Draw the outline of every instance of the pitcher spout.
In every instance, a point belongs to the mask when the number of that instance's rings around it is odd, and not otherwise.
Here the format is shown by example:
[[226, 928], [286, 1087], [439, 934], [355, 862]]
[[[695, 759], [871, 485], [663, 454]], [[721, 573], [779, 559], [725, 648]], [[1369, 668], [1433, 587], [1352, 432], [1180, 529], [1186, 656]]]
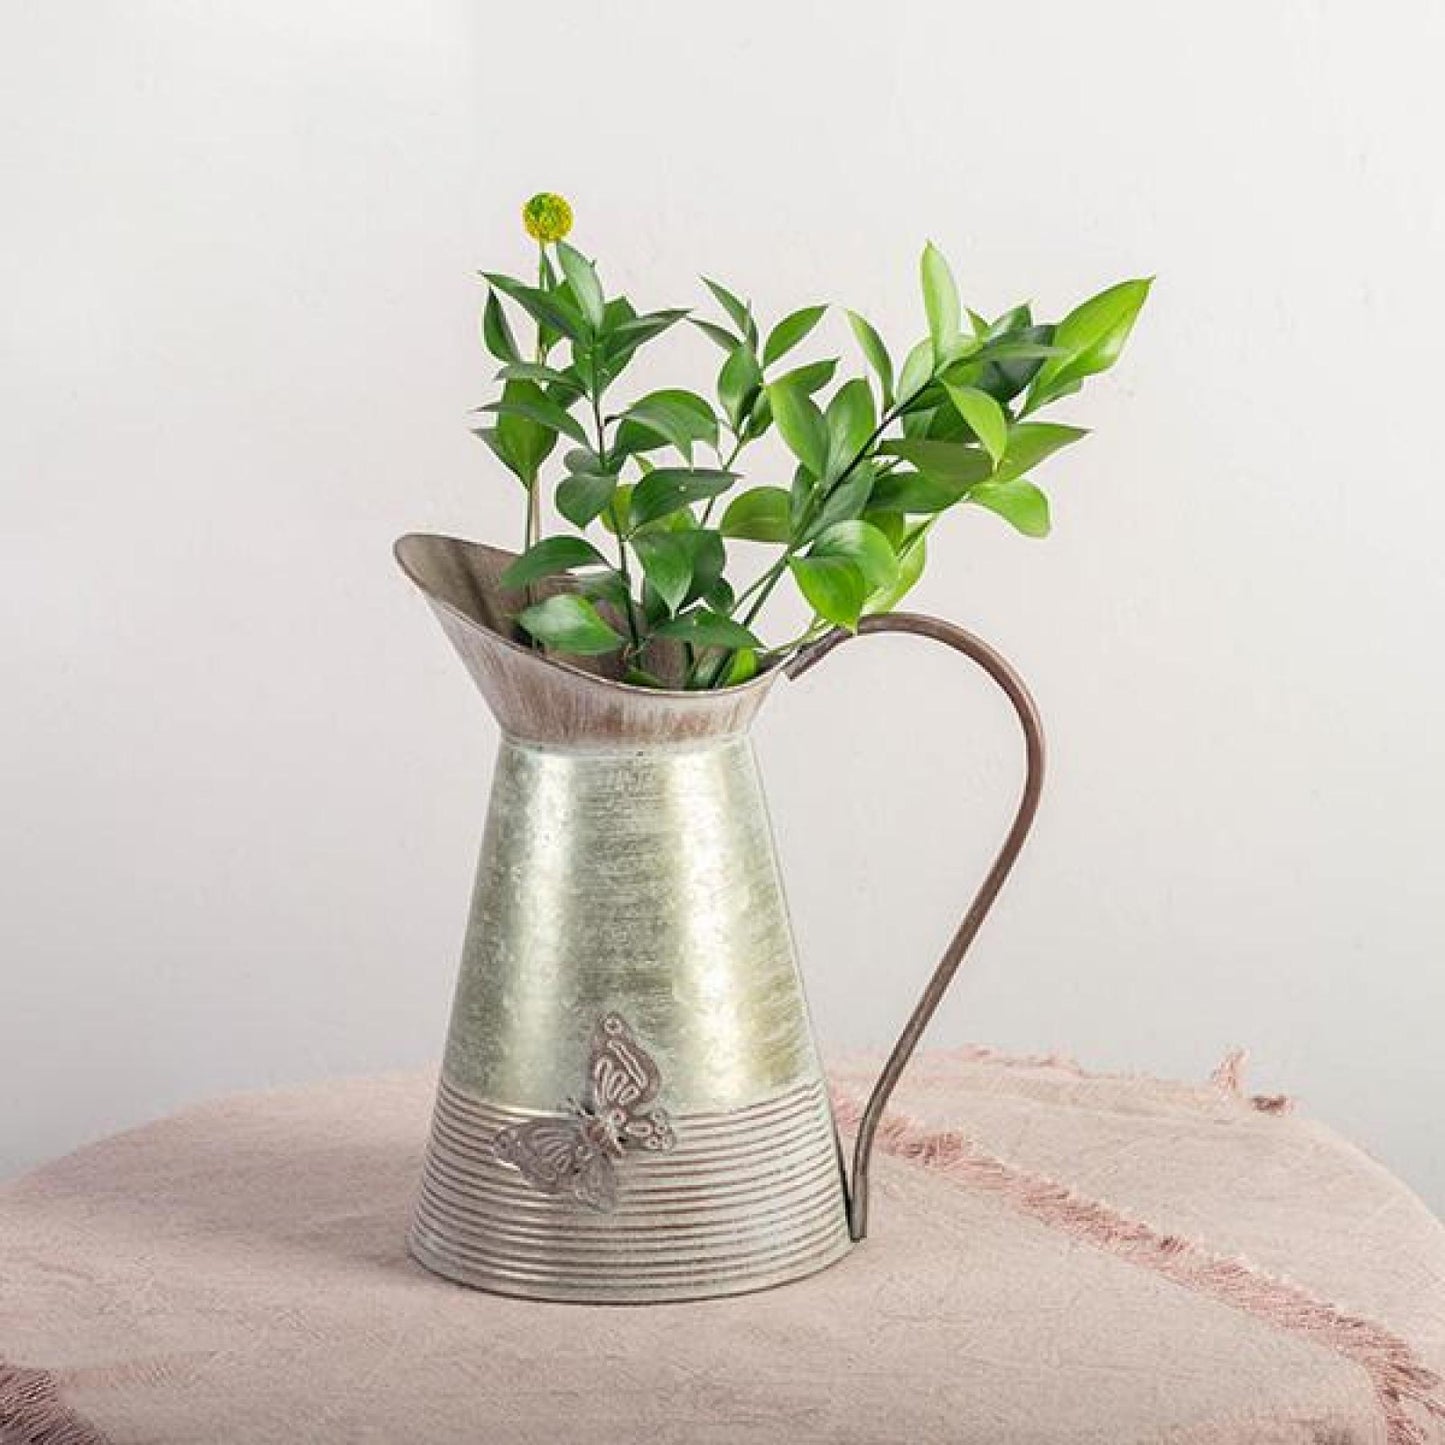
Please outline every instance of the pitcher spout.
[[[725, 689], [702, 691], [636, 686], [622, 681], [616, 658], [581, 658], [562, 661], [532, 646], [513, 619], [529, 600], [522, 593], [502, 587], [501, 578], [516, 555], [503, 549], [441, 535], [408, 534], [397, 540], [393, 551], [403, 572], [420, 590], [505, 734], [520, 741], [584, 748], [719, 739], [747, 729], [778, 674], [767, 670], [747, 683]], [[648, 656], [648, 670], [670, 683], [682, 681], [682, 651], [675, 643]]]

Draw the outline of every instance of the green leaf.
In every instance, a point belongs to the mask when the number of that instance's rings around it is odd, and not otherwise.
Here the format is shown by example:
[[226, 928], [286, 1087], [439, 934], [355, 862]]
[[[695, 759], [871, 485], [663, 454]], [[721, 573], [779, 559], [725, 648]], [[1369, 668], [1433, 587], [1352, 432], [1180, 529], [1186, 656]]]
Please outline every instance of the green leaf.
[[792, 558], [789, 568], [802, 594], [817, 614], [835, 625], [854, 630], [870, 590], [859, 567], [852, 559], [840, 556]]
[[765, 388], [776, 424], [786, 445], [812, 474], [821, 477], [826, 469], [828, 457], [828, 434], [823, 414], [813, 402], [807, 391], [790, 375], [773, 382]]
[[953, 341], [945, 345], [939, 357], [940, 369], [962, 365], [976, 359], [984, 345], [977, 338], [960, 333]]
[[758, 674], [759, 668], [757, 651], [752, 648], [741, 648], [735, 652], [728, 669], [720, 684], [724, 688], [738, 685], [749, 680]]
[[558, 512], [576, 527], [584, 528], [599, 516], [609, 505], [616, 490], [618, 478], [614, 475], [597, 472], [578, 472], [569, 474], [558, 486], [555, 496], [555, 502]]
[[615, 651], [624, 640], [601, 616], [591, 601], [574, 594], [558, 594], [525, 609], [516, 618], [519, 625], [540, 642], [565, 652], [580, 655], [595, 655]]
[[872, 438], [877, 422], [872, 392], [864, 380], [856, 378], [843, 383], [830, 402], [825, 415], [828, 444], [825, 478], [835, 479], [859, 456]]
[[1030, 305], [1026, 303], [1009, 309], [991, 323], [984, 323], [984, 334], [989, 341], [1006, 336], [1032, 326], [1033, 320]]
[[1003, 460], [991, 480], [1008, 481], [1026, 474], [1054, 453], [1088, 435], [1087, 429], [1047, 422], [1020, 422], [1011, 427]]
[[865, 613], [874, 614], [892, 611], [914, 587], [920, 579], [926, 564], [926, 537], [932, 521], [921, 525], [904, 543], [898, 554], [899, 569], [897, 578], [892, 586], [874, 593], [865, 604]]
[[700, 440], [716, 447], [718, 432], [717, 418], [710, 404], [697, 394], [681, 389], [669, 389], [652, 393], [640, 399], [627, 409], [622, 429], [630, 435], [619, 435], [619, 445], [625, 450], [651, 450], [645, 439], [639, 446], [631, 433], [640, 428], [660, 438], [662, 443], [671, 444], [691, 462], [693, 445]]
[[565, 241], [559, 241], [556, 245], [557, 256], [572, 293], [587, 323], [594, 332], [602, 330], [604, 325], [605, 298], [593, 263]]
[[757, 327], [752, 315], [750, 306], [720, 284], [703, 276], [703, 281], [744, 337], [756, 346], [758, 338]]
[[1007, 445], [1009, 425], [1008, 416], [998, 402], [986, 392], [973, 388], [945, 383], [945, 388], [958, 413], [973, 431], [996, 465], [1002, 458]]
[[771, 404], [765, 390], [760, 390], [751, 407], [742, 427], [742, 435], [745, 440], [755, 440], [765, 434], [773, 423]]
[[980, 359], [993, 362], [1023, 360], [1028, 361], [1042, 361], [1066, 354], [1063, 349], [1052, 345], [1022, 341], [1006, 341], [987, 344], [980, 355]]
[[725, 411], [734, 428], [739, 428], [762, 384], [762, 372], [751, 347], [745, 344], [738, 344], [724, 363], [718, 376], [718, 394]]
[[790, 535], [789, 512], [790, 496], [785, 489], [773, 486], [758, 486], [742, 493], [729, 504], [721, 520], [720, 528], [724, 536], [768, 543], [787, 543]]
[[505, 416], [517, 416], [524, 417], [556, 433], [561, 433], [583, 445], [587, 442], [586, 434], [579, 422], [534, 383], [520, 380], [509, 382], [500, 401], [485, 405], [481, 410]]
[[483, 313], [482, 330], [484, 343], [488, 351], [498, 359], [506, 363], [515, 363], [521, 361], [521, 354], [508, 321], [494, 290], [489, 289]]
[[524, 285], [512, 278], [495, 273], [483, 273], [486, 279], [493, 287], [518, 303], [540, 324], [548, 327], [574, 341], [585, 339], [586, 330], [582, 316], [562, 297], [556, 293]]
[[827, 310], [826, 305], [814, 305], [797, 310], [782, 319], [771, 331], [763, 349], [762, 364], [766, 369], [800, 343], [817, 325]]
[[902, 547], [909, 530], [908, 518], [901, 512], [874, 507], [870, 507], [867, 512], [866, 520], [882, 532], [896, 552]]
[[660, 531], [640, 533], [633, 538], [633, 545], [648, 581], [664, 603], [669, 614], [676, 611], [687, 596], [692, 586], [694, 553], [686, 539], [689, 534]]
[[605, 530], [615, 535], [625, 535], [630, 527], [631, 498], [636, 485], [629, 483], [620, 483], [615, 489], [611, 500], [606, 508], [600, 515], [600, 520]]
[[895, 439], [882, 444], [880, 451], [901, 457], [930, 477], [940, 481], [969, 486], [987, 479], [993, 470], [990, 458], [976, 447], [954, 442], [913, 439]]
[[656, 628], [656, 635], [674, 638], [698, 646], [718, 646], [728, 648], [750, 648], [761, 649], [763, 645], [759, 638], [747, 628], [733, 619], [700, 606]]
[[925, 339], [911, 349], [905, 359], [898, 381], [898, 400], [906, 404], [917, 399], [932, 379], [935, 358], [931, 340]]
[[497, 374], [499, 378], [529, 380], [580, 395], [586, 388], [575, 376], [541, 364], [521, 362], [516, 362], [501, 367]]
[[683, 603], [703, 599], [712, 610], [724, 610], [716, 606], [714, 598], [725, 598], [724, 607], [730, 607], [733, 601], [731, 590], [723, 579], [727, 561], [725, 542], [720, 531], [710, 528], [695, 528], [679, 535], [691, 554], [692, 564], [692, 582]]
[[602, 344], [605, 349], [607, 374], [610, 379], [618, 375], [641, 346], [665, 332], [688, 314], [684, 309], [670, 309], [634, 316], [622, 297], [607, 303]]
[[822, 485], [818, 478], [800, 463], [795, 467], [790, 490], [790, 523], [796, 533]]
[[834, 358], [805, 364], [776, 379], [798, 389], [809, 396], [830, 383], [838, 367], [838, 359]]
[[736, 604], [736, 595], [734, 590], [725, 578], [720, 577], [705, 589], [699, 587], [695, 578], [694, 589], [709, 609], [718, 612], [730, 613]]
[[724, 328], [701, 318], [691, 318], [693, 324], [726, 352], [731, 353], [740, 343], [740, 339]]
[[608, 566], [607, 561], [595, 547], [583, 538], [569, 535], [558, 535], [540, 540], [509, 565], [498, 580], [504, 589], [517, 590], [543, 578], [587, 566]]
[[499, 416], [495, 432], [498, 454], [510, 466], [529, 489], [534, 485], [540, 467], [556, 446], [558, 427], [535, 416], [535, 409], [540, 408], [543, 416], [550, 419], [554, 410], [561, 411], [533, 381], [515, 380], [504, 384], [501, 402], [494, 404]]
[[954, 279], [946, 259], [930, 241], [924, 249], [920, 262], [921, 283], [933, 352], [936, 359], [942, 360], [948, 348], [959, 336], [961, 323], [960, 303]]
[[868, 504], [875, 481], [876, 471], [871, 463], [859, 463], [845, 479], [831, 486], [820, 510], [806, 532], [806, 537], [814, 537], [836, 522], [856, 519], [862, 515]]
[[959, 483], [943, 481], [917, 472], [895, 471], [882, 476], [875, 482], [870, 499], [870, 513], [873, 508], [912, 515], [939, 513], [956, 504], [966, 496], [973, 483]]
[[713, 497], [727, 490], [736, 479], [736, 474], [727, 471], [707, 469], [659, 468], [646, 474], [633, 488], [630, 498], [629, 528], [633, 531], [670, 514], [696, 501]]
[[949, 379], [973, 385], [987, 392], [1002, 403], [1010, 401], [1023, 392], [1041, 368], [1048, 355], [1057, 353], [1051, 344], [1055, 329], [1052, 325], [1028, 326], [1013, 333], [1004, 341], [990, 341], [979, 355], [959, 369], [960, 375], [950, 374]]
[[866, 521], [853, 520], [836, 523], [826, 530], [813, 545], [808, 554], [809, 559], [844, 557], [856, 565], [871, 593], [892, 586], [898, 575], [898, 561], [893, 548], [884, 533]]
[[628, 603], [629, 591], [628, 581], [614, 568], [573, 573], [571, 577], [576, 592], [593, 600], [605, 601], [613, 607], [619, 615], [625, 616]]
[[1047, 360], [1032, 381], [1025, 411], [1030, 411], [1077, 388], [1083, 378], [1109, 369], [1119, 357], [1152, 285], [1151, 279], [1137, 279], [1118, 283], [1084, 302], [1056, 326], [1051, 344], [1065, 353]]
[[564, 453], [563, 465], [568, 472], [602, 472], [607, 470], [598, 454], [589, 446], [573, 446]]
[[886, 347], [879, 334], [869, 321], [859, 313], [849, 310], [847, 314], [850, 326], [866, 359], [878, 377], [884, 409], [892, 406], [894, 397], [892, 362]]
[[1021, 478], [1004, 482], [986, 482], [972, 488], [966, 499], [1001, 515], [1024, 535], [1041, 539], [1050, 531], [1050, 518], [1047, 497], [1033, 484]]
[[[516, 475], [525, 487], [529, 489], [534, 484], [536, 467], [534, 466], [531, 476], [527, 475], [502, 438], [498, 427], [480, 427], [472, 429], [474, 435], [484, 442], [506, 469]], [[550, 436], [544, 429], [536, 428], [537, 433], [542, 436]]]

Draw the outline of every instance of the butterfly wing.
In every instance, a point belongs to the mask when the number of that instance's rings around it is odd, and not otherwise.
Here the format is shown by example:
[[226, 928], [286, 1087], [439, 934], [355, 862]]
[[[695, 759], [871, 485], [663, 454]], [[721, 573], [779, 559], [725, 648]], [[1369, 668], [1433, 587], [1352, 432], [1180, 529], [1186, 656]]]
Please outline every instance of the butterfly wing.
[[589, 1160], [596, 1152], [588, 1140], [582, 1122], [578, 1118], [549, 1116], [502, 1128], [491, 1140], [491, 1152], [499, 1162], [514, 1167], [534, 1186], [546, 1193], [555, 1194], [568, 1189], [586, 1168]]
[[549, 1195], [568, 1194], [590, 1208], [607, 1211], [616, 1207], [617, 1179], [614, 1158], [625, 1147], [660, 1152], [674, 1148], [675, 1136], [666, 1111], [648, 1107], [661, 1091], [660, 1070], [619, 1014], [604, 1015], [594, 1031], [589, 1058], [586, 1101], [571, 1114], [537, 1118], [503, 1128], [493, 1136], [489, 1150], [498, 1162], [517, 1169], [530, 1184]]
[[622, 1140], [625, 1146], [660, 1152], [671, 1150], [675, 1145], [675, 1135], [668, 1113], [660, 1107], [629, 1116], [622, 1132]]
[[658, 1095], [661, 1087], [660, 1071], [649, 1053], [639, 1044], [628, 1025], [618, 1013], [610, 1012], [601, 1019], [594, 1033], [589, 1062], [590, 1102], [594, 1110], [601, 1112], [617, 1107], [630, 1117], [639, 1112]]
[[605, 1212], [615, 1209], [617, 1197], [617, 1184], [615, 1167], [612, 1159], [603, 1152], [592, 1152], [571, 1182], [571, 1192], [578, 1201], [593, 1209]]

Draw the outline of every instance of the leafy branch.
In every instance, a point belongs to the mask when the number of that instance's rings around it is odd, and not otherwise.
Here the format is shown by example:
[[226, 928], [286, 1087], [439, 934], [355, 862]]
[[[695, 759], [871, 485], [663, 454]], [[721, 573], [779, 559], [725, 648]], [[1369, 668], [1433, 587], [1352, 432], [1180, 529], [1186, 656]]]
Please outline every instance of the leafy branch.
[[[923, 574], [928, 538], [941, 515], [965, 504], [990, 510], [1029, 537], [1048, 534], [1049, 504], [1032, 475], [1049, 457], [1087, 435], [1081, 428], [1032, 418], [1116, 363], [1149, 291], [1149, 280], [1123, 281], [1082, 303], [1057, 323], [1036, 323], [1029, 306], [1018, 306], [991, 320], [963, 308], [948, 262], [931, 243], [923, 252], [919, 273], [928, 332], [897, 365], [877, 329], [856, 311], [846, 315], [867, 371], [834, 384], [840, 359], [827, 357], [778, 369], [824, 320], [828, 306], [800, 307], [763, 332], [750, 304], [718, 281], [704, 280], [721, 314], [711, 319], [677, 307], [639, 313], [625, 297], [607, 297], [594, 263], [570, 245], [555, 209], [528, 230], [538, 241], [537, 285], [489, 272], [481, 335], [499, 366], [500, 395], [480, 409], [489, 422], [476, 431], [528, 493], [522, 552], [502, 580], [528, 597], [516, 621], [537, 643], [562, 655], [614, 655], [619, 676], [642, 685], [705, 688], [733, 685], [784, 659], [829, 626], [856, 628], [862, 615], [893, 609]], [[640, 350], [686, 318], [724, 352], [712, 399], [682, 387], [648, 392], [615, 410], [603, 402]], [[770, 649], [753, 629], [783, 580], [791, 580], [813, 614], [802, 634]], [[774, 432], [792, 467], [790, 483], [745, 486], [737, 469], [743, 452]], [[561, 447], [562, 474], [551, 497], [555, 513], [572, 531], [543, 536], [543, 469]], [[734, 545], [777, 549], [738, 590], [730, 575]], [[530, 360], [524, 362], [509, 313], [520, 309], [535, 331]], [[594, 526], [612, 537], [615, 563], [586, 536]]]

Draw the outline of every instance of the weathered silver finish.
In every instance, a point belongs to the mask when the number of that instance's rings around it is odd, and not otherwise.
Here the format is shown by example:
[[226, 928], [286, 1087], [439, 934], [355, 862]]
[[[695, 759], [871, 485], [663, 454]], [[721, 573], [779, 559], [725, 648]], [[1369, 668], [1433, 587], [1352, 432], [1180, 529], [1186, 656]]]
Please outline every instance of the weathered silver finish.
[[[1042, 754], [1030, 732], [1030, 781], [1014, 829], [878, 1083], [859, 1141], [852, 1208], [801, 985], [762, 791], [746, 730], [777, 674], [719, 693], [631, 688], [597, 668], [564, 665], [530, 648], [506, 619], [521, 601], [496, 587], [510, 554], [446, 538], [411, 536], [398, 542], [397, 559], [426, 596], [503, 729], [425, 1175], [411, 1240], [416, 1258], [441, 1274], [494, 1291], [551, 1299], [641, 1302], [734, 1293], [799, 1278], [842, 1256], [866, 1226], [867, 1153], [883, 1104], [1020, 848], [1037, 801]], [[644, 1055], [632, 1104], [665, 1110], [675, 1147], [627, 1152], [597, 1123], [599, 1020], [618, 1019]], [[997, 681], [1023, 688], [984, 645], [948, 625], [903, 615], [871, 623], [935, 636], [982, 662]], [[842, 639], [830, 637], [797, 663], [800, 672]], [[649, 659], [649, 670], [668, 676], [665, 657]]]
[[619, 1166], [617, 1204], [604, 1213], [534, 1189], [517, 1171], [497, 1166], [490, 1158], [491, 1142], [499, 1131], [537, 1116], [481, 1101], [443, 1079], [409, 1244], [416, 1259], [440, 1275], [494, 1292], [555, 1300], [630, 1303], [698, 1298], [760, 1289], [814, 1272], [846, 1254], [850, 1244], [841, 1209], [840, 1169], [826, 1093], [818, 1079], [748, 1108], [672, 1116], [677, 1145], [667, 1154], [632, 1154]]

